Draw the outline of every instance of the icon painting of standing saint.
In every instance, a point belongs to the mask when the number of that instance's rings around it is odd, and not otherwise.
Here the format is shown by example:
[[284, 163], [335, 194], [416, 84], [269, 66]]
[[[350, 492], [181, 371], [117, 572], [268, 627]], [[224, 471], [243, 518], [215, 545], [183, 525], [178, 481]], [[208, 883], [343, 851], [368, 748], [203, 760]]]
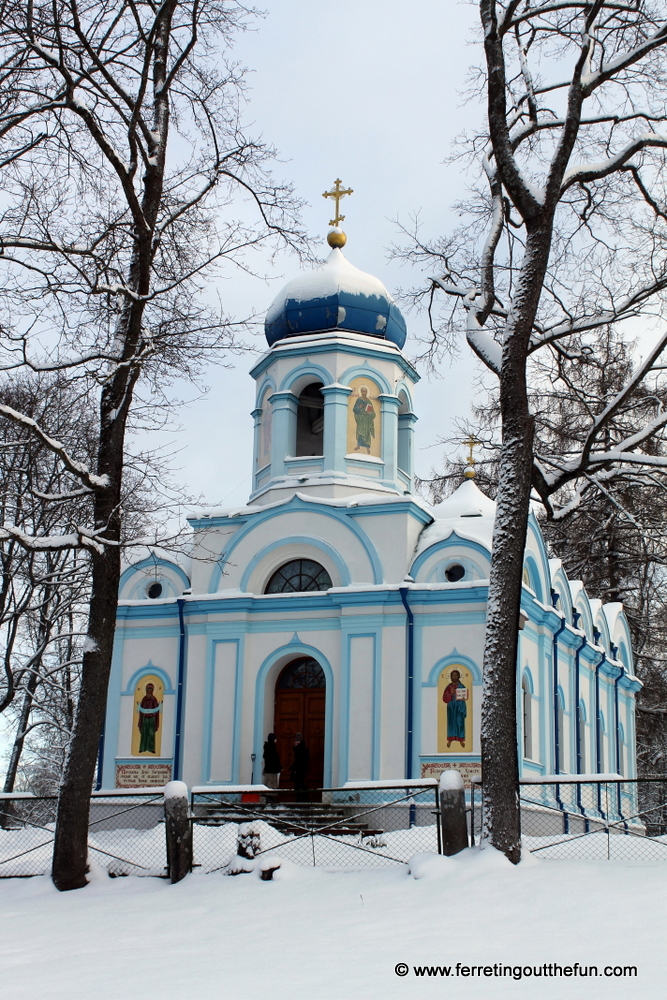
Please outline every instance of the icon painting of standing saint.
[[380, 390], [376, 383], [366, 377], [353, 379], [350, 385], [352, 392], [349, 398], [347, 452], [351, 455], [369, 455], [377, 458], [381, 457], [381, 405], [379, 400]]
[[152, 756], [160, 756], [162, 731], [161, 722], [161, 717], [163, 705], [164, 687], [159, 677], [152, 675], [144, 675], [136, 686], [134, 699], [135, 705], [132, 741], [132, 756], [147, 755]]
[[472, 741], [472, 677], [469, 670], [461, 665], [454, 665], [447, 668], [441, 673], [438, 684], [438, 753], [449, 752], [464, 752], [469, 753], [473, 750]]

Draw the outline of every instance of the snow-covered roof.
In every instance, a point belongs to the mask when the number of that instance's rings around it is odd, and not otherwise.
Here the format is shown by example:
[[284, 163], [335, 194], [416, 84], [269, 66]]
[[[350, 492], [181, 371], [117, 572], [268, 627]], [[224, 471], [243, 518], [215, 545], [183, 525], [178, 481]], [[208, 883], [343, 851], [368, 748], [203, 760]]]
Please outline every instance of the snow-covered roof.
[[124, 549], [122, 555], [122, 571], [146, 564], [163, 565], [168, 562], [180, 568], [189, 578], [192, 568], [192, 560], [190, 554], [181, 548], [168, 548], [157, 545], [133, 545]]
[[432, 508], [433, 516], [438, 519], [465, 517], [495, 517], [496, 503], [482, 492], [472, 479], [466, 479], [455, 492]]
[[402, 347], [406, 338], [406, 323], [393, 298], [378, 278], [358, 269], [347, 260], [340, 249], [334, 248], [323, 265], [310, 273], [293, 279], [281, 291], [268, 310], [265, 321], [265, 334], [270, 345], [286, 337], [337, 328], [356, 331], [389, 340]]
[[472, 480], [465, 480], [452, 495], [430, 509], [435, 520], [421, 532], [415, 553], [415, 558], [427, 549], [445, 540], [454, 534], [460, 538], [480, 543], [490, 552], [491, 547], [496, 504], [480, 490]]
[[[380, 505], [395, 506], [414, 505], [431, 515], [431, 509], [418, 497], [389, 491], [382, 493], [371, 493], [367, 492], [342, 497], [332, 498], [322, 497], [295, 491], [292, 495], [269, 504], [261, 505], [245, 505], [240, 507], [207, 509], [203, 511], [193, 511], [188, 515], [188, 519], [197, 520], [205, 518], [231, 518], [256, 514], [271, 509], [290, 505], [295, 498], [307, 503], [340, 508], [349, 508]], [[316, 483], [321, 484], [319, 478]]]

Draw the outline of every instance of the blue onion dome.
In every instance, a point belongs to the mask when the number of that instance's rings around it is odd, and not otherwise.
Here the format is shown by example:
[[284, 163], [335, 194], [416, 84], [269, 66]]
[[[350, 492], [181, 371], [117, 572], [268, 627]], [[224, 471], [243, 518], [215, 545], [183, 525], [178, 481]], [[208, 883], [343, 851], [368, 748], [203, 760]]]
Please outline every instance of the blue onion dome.
[[336, 247], [331, 252], [324, 265], [310, 273], [290, 281], [274, 300], [267, 313], [265, 321], [265, 335], [270, 346], [282, 339], [317, 332], [341, 330], [356, 332], [391, 341], [401, 349], [404, 345], [407, 333], [405, 321], [393, 298], [379, 279], [358, 269], [347, 260], [340, 249]]

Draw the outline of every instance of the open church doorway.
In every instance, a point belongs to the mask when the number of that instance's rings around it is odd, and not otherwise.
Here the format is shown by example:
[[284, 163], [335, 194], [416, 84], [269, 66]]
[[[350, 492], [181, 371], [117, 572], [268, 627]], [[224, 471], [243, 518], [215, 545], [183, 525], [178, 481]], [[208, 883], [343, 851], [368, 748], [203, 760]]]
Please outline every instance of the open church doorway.
[[293, 746], [296, 733], [301, 733], [309, 753], [309, 766], [305, 783], [308, 790], [321, 788], [323, 782], [326, 682], [324, 673], [319, 663], [313, 657], [301, 656], [287, 663], [277, 679], [275, 693], [274, 731], [276, 735], [282, 767], [280, 786], [284, 788], [294, 787], [290, 774], [293, 758]]

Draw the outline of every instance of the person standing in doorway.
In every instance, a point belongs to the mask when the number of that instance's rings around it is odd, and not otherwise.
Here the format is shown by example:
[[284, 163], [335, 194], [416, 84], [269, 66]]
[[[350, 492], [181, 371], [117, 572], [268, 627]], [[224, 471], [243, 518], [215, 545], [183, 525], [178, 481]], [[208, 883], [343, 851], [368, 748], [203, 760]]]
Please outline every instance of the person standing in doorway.
[[301, 733], [296, 733], [293, 748], [293, 752], [294, 758], [291, 769], [291, 776], [297, 796], [297, 800], [301, 801], [305, 800], [306, 784], [306, 777], [309, 765], [309, 753]]
[[280, 758], [276, 742], [276, 735], [273, 733], [269, 733], [263, 748], [263, 775], [264, 783], [268, 788], [275, 789], [279, 788], [280, 773], [282, 769]]

